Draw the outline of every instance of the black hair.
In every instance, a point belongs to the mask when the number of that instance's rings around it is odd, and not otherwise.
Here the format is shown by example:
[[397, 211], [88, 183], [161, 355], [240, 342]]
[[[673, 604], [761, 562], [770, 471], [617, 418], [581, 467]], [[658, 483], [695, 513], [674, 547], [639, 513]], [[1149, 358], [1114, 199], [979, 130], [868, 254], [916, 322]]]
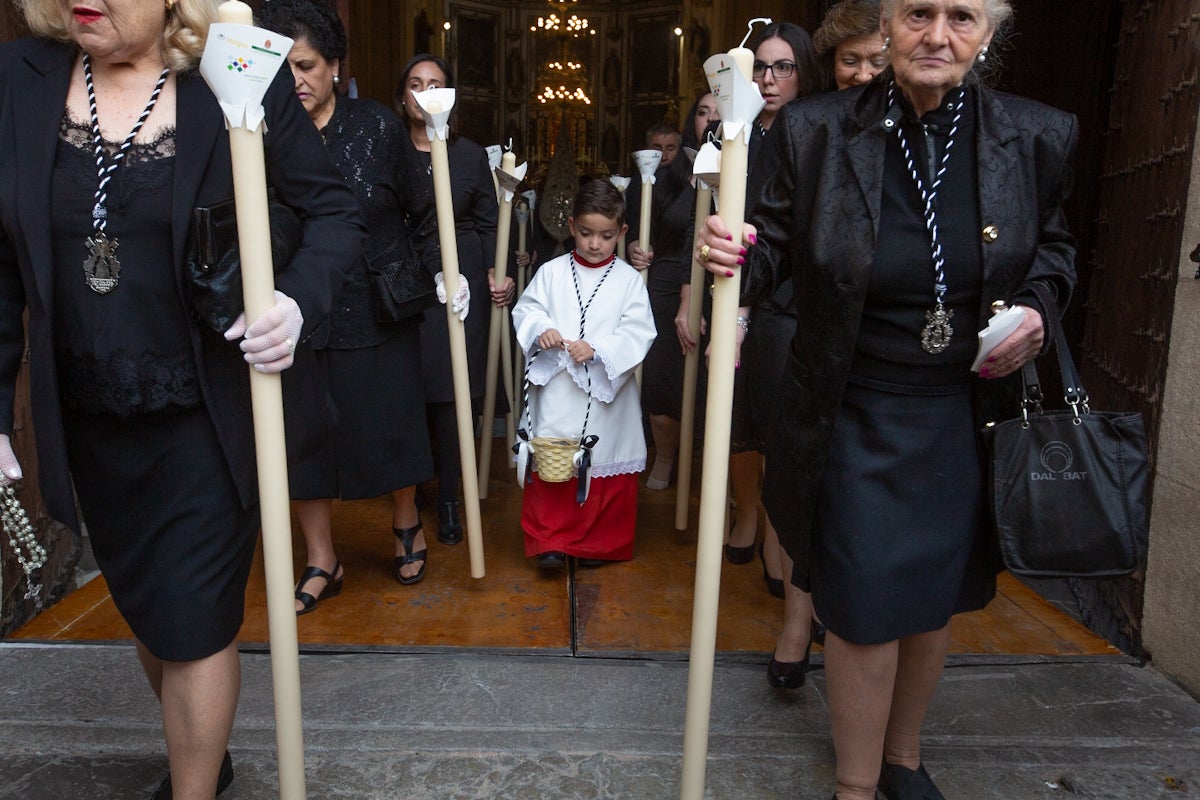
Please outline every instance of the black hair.
[[621, 225], [625, 223], [626, 210], [624, 198], [619, 190], [606, 178], [594, 178], [583, 184], [576, 195], [572, 215], [575, 220], [586, 214], [598, 214]]
[[789, 45], [797, 66], [798, 96], [802, 97], [818, 93], [823, 90], [823, 72], [810, 36], [801, 26], [788, 22], [767, 24], [754, 41], [750, 49], [754, 51], [764, 42], [773, 38], [779, 38]]
[[394, 94], [394, 101], [397, 106], [402, 105], [407, 87], [407, 82], [411, 73], [416, 66], [425, 62], [433, 62], [445, 75], [445, 88], [454, 88], [454, 82], [453, 73], [450, 66], [444, 59], [428, 53], [420, 53], [411, 57], [402, 70]]
[[326, 0], [269, 0], [262, 5], [259, 17], [259, 25], [295, 40], [306, 39], [317, 52], [328, 61], [344, 61], [348, 51], [347, 35], [343, 24], [335, 9]]

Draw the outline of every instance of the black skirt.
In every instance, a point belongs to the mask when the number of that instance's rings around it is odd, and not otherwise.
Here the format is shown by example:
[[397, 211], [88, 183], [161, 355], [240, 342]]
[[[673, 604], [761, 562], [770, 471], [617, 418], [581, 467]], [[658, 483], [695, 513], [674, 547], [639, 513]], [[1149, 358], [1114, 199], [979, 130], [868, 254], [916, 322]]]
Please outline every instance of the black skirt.
[[66, 414], [65, 422], [68, 457], [82, 514], [95, 556], [117, 607], [139, 641], [157, 658], [168, 661], [193, 661], [219, 652], [233, 641], [243, 622], [244, 594], [260, 524], [258, 508], [243, 509], [210, 418], [204, 408], [126, 418], [105, 414]]
[[[336, 498], [347, 500], [375, 497], [428, 480], [434, 473], [426, 420], [425, 398], [422, 381], [420, 330], [414, 322], [373, 347], [341, 350], [330, 348], [323, 351], [329, 367], [329, 388], [338, 414], [334, 433], [314, 455], [289, 466], [290, 493], [293, 500]], [[440, 306], [430, 313], [443, 311]]]
[[995, 594], [995, 576], [989, 566], [982, 473], [969, 386], [923, 390], [851, 379], [839, 411], [817, 501], [808, 577], [816, 614], [837, 636], [859, 645], [880, 643], [942, 628], [953, 614], [983, 608]]
[[681, 409], [684, 361], [674, 322], [680, 301], [680, 291], [669, 292], [651, 286], [649, 291], [650, 303], [657, 334], [643, 363], [642, 401], [645, 412], [651, 415], [664, 415], [677, 420], [681, 418]]

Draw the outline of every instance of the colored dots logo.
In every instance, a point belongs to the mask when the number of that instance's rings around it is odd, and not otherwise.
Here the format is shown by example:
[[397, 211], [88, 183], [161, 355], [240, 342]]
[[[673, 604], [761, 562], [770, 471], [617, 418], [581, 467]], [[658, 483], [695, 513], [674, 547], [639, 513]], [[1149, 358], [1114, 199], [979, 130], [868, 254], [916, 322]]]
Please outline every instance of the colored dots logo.
[[247, 71], [253, 66], [254, 61], [239, 57], [231, 57], [226, 69], [240, 73]]

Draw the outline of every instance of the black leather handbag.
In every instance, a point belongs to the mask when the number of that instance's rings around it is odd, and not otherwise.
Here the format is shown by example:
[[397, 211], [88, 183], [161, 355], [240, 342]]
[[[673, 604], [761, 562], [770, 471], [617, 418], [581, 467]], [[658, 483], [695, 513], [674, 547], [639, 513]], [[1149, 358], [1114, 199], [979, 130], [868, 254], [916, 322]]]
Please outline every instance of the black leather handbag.
[[[185, 270], [187, 292], [191, 306], [199, 319], [218, 333], [224, 333], [233, 323], [244, 307], [235, 205], [232, 198], [217, 204], [194, 208], [192, 244]], [[272, 255], [275, 272], [281, 271], [293, 258], [302, 241], [302, 222], [291, 208], [271, 197], [268, 204]]]
[[409, 236], [401, 235], [385, 250], [369, 260], [367, 266], [377, 319], [381, 321], [400, 321], [419, 314], [436, 302], [436, 282], [416, 254]]
[[1022, 576], [1091, 578], [1129, 575], [1144, 561], [1147, 547], [1146, 496], [1148, 473], [1146, 432], [1140, 412], [1106, 412], [1091, 410], [1057, 317], [1049, 321], [1065, 389], [1066, 410], [1044, 412], [1039, 380], [1032, 360], [1022, 368], [1023, 392], [1020, 417], [986, 426], [982, 435], [990, 453], [988, 496], [1000, 553], [1009, 571]]

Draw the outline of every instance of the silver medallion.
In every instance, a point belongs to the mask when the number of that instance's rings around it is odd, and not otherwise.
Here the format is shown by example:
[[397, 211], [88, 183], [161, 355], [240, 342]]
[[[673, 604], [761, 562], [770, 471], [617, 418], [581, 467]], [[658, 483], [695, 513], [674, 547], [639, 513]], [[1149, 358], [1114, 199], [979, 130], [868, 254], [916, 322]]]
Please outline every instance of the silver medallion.
[[949, 345], [953, 330], [949, 320], [953, 315], [953, 311], [947, 309], [939, 302], [935, 308], [925, 313], [927, 324], [922, 330], [921, 339], [922, 349], [931, 354], [937, 354], [945, 350]]
[[116, 288], [119, 282], [120, 264], [115, 254], [119, 242], [115, 238], [110, 239], [101, 231], [88, 238], [86, 244], [89, 253], [83, 264], [85, 281], [92, 290], [100, 294], [106, 294]]

